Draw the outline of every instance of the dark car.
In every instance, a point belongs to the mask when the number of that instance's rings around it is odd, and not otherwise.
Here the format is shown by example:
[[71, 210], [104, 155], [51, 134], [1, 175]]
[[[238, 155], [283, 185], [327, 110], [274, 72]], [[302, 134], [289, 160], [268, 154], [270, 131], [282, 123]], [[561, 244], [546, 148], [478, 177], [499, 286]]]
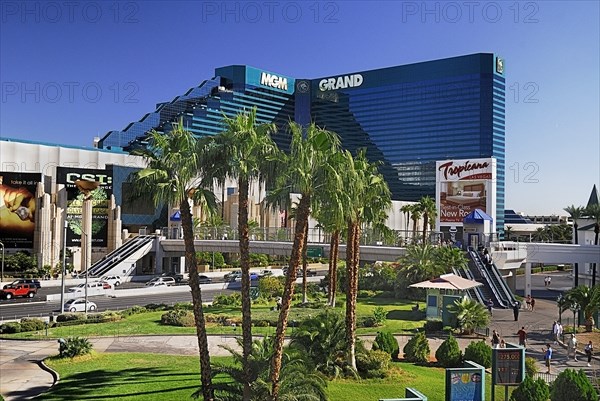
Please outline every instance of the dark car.
[[4, 286], [3, 289], [6, 289], [10, 287], [13, 287], [19, 284], [30, 284], [34, 285], [37, 289], [41, 288], [41, 284], [39, 280], [37, 279], [19, 279], [15, 280], [11, 283]]
[[200, 275], [198, 276], [199, 280], [199, 284], [207, 284], [212, 283], [212, 278], [209, 277], [204, 275]]

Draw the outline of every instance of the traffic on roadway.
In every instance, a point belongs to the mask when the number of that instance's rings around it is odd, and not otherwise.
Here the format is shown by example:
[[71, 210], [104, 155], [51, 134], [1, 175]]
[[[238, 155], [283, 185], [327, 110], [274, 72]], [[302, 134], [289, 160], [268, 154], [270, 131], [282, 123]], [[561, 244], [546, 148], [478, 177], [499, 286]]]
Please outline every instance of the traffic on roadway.
[[[106, 289], [101, 286], [93, 286], [98, 290], [91, 291], [90, 283], [97, 282], [97, 279], [88, 279], [88, 300], [94, 303], [96, 313], [108, 310], [121, 310], [136, 305], [144, 305], [152, 303], [173, 304], [179, 302], [191, 302], [191, 293], [183, 288], [189, 286], [184, 277], [174, 282], [169, 281], [169, 285], [160, 286], [160, 288], [146, 286], [146, 283], [153, 280], [137, 282], [119, 282], [119, 285]], [[0, 323], [25, 317], [45, 317], [61, 314], [60, 295], [61, 286], [56, 286], [56, 279], [51, 287], [46, 281], [40, 281], [40, 287], [34, 297], [20, 297], [8, 299], [0, 298]], [[201, 281], [202, 293], [204, 302], [211, 302], [215, 296], [222, 294], [229, 294], [240, 290], [241, 282], [235, 275], [226, 278], [225, 272], [218, 274], [211, 274], [210, 280]], [[85, 287], [85, 282], [80, 279], [75, 281], [71, 279], [65, 286], [65, 302], [74, 295], [79, 298], [84, 296], [85, 292], [80, 290]], [[282, 275], [281, 269], [274, 269], [267, 272], [263, 271], [251, 281], [251, 286], [257, 286], [259, 277], [271, 275]], [[323, 276], [326, 270], [314, 271], [314, 275]], [[69, 292], [70, 288], [76, 290]], [[307, 276], [313, 276], [312, 272]]]

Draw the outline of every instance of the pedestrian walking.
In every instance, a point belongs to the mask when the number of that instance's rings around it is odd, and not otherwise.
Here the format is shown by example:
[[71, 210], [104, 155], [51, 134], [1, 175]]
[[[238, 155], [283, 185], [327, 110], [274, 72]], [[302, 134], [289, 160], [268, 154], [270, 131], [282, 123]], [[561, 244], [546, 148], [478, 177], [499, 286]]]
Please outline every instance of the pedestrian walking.
[[525, 347], [526, 347], [527, 337], [527, 333], [523, 325], [522, 328], [517, 332], [519, 340], [519, 345]]
[[492, 348], [498, 348], [498, 347], [500, 343], [500, 337], [496, 330], [493, 330], [492, 338], [491, 343], [492, 341]]
[[518, 321], [519, 313], [520, 309], [520, 305], [519, 302], [514, 302], [513, 307], [513, 309], [514, 321]]
[[561, 322], [559, 320], [558, 325], [558, 339], [561, 339], [563, 335], [563, 327]]
[[559, 325], [557, 321], [554, 321], [552, 326], [552, 330], [554, 342], [554, 344], [558, 344], [559, 334], [558, 335]]
[[551, 372], [551, 363], [552, 355], [553, 351], [551, 347], [551, 344], [548, 343], [546, 346], [547, 347], [546, 350], [543, 350], [544, 354], [544, 358], [546, 367], [547, 367], [547, 373], [550, 374]]
[[591, 362], [593, 351], [593, 347], [591, 339], [588, 344], [585, 346], [584, 350], [586, 354], [587, 358], [587, 366], [589, 367], [591, 366]]
[[526, 300], [526, 309], [529, 310], [531, 309], [531, 295], [527, 295]]
[[576, 351], [577, 353], [577, 340], [575, 336], [575, 334], [571, 334], [571, 338], [569, 340], [567, 344], [567, 360], [568, 360], [571, 353], [573, 354], [574, 361], [578, 361]]
[[494, 304], [492, 299], [490, 298], [487, 303], [487, 307], [490, 314], [491, 315], [492, 315], [492, 311]]
[[531, 311], [534, 311], [535, 304], [535, 300], [532, 296], [531, 298]]
[[544, 284], [546, 288], [548, 285], [548, 276], [545, 276], [544, 279]]
[[550, 287], [552, 278], [550, 277], [552, 276], [548, 276], [548, 285], [546, 286]]

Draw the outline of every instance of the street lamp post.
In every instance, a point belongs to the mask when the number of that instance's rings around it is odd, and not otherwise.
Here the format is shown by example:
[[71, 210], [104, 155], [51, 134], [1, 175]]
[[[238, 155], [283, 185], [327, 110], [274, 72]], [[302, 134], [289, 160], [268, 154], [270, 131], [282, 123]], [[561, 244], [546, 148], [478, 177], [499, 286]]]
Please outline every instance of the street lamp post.
[[0, 245], [2, 248], [2, 255], [1, 268], [0, 283], [3, 282], [4, 276], [4, 264], [5, 254], [4, 245], [0, 240]]
[[65, 283], [66, 265], [66, 252], [67, 234], [68, 222], [65, 218], [63, 236], [63, 252], [62, 263], [61, 286], [61, 299], [60, 303], [61, 313], [63, 312], [64, 304]]
[[575, 303], [573, 303], [570, 307], [570, 308], [573, 313], [573, 329], [575, 335], [576, 333], [577, 328], [576, 315], [580, 308], [579, 304]]

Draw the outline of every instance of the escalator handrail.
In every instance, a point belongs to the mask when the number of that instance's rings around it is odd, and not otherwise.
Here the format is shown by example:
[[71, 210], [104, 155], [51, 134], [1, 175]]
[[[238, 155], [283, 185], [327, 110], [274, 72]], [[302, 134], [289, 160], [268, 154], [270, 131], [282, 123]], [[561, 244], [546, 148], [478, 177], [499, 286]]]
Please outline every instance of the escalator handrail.
[[517, 301], [512, 292], [506, 283], [498, 269], [493, 262], [492, 264], [491, 262], [491, 269], [493, 273], [496, 277], [500, 283], [502, 289], [506, 295], [506, 297], [512, 306]]
[[488, 274], [488, 273], [482, 265], [483, 265], [479, 257], [475, 251], [469, 249], [469, 253], [477, 268], [479, 272], [486, 282], [487, 282], [499, 305], [504, 308], [507, 308], [506, 301], [503, 297], [501, 297], [496, 285]]
[[[154, 239], [154, 236], [138, 236], [117, 249], [116, 251], [111, 252], [101, 264], [90, 268], [90, 275], [97, 277], [104, 275], [108, 271], [116, 266], [131, 255]], [[120, 256], [118, 260], [114, 260], [116, 256]]]
[[[467, 269], [463, 267], [461, 268], [455, 268], [453, 267], [452, 269], [454, 273], [458, 276], [469, 279], [470, 280], [475, 281], [471, 272]], [[485, 304], [483, 295], [481, 291], [480, 286], [470, 288], [469, 293], [472, 289], [475, 294], [477, 299], [481, 304]]]

